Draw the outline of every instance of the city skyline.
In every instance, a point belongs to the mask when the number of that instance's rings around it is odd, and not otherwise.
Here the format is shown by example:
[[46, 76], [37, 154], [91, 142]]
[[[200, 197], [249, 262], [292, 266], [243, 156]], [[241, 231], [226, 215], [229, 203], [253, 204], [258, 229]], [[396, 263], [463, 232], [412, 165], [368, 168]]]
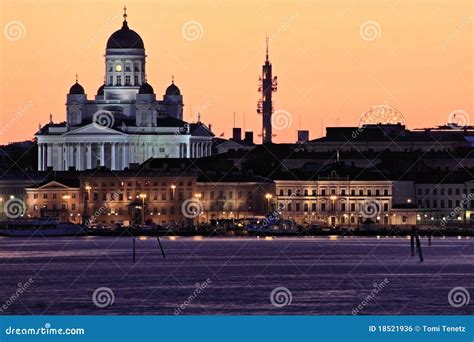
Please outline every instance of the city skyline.
[[[143, 37], [148, 58], [148, 81], [156, 89], [165, 89], [173, 74], [184, 95], [184, 120], [196, 121], [196, 113], [200, 111], [203, 123], [211, 123], [215, 134], [230, 137], [232, 126], [230, 121], [236, 111], [236, 126], [261, 133], [261, 118], [256, 112], [258, 77], [265, 55], [265, 33], [270, 37], [270, 59], [279, 78], [279, 88], [274, 97], [275, 112], [281, 111], [289, 118], [281, 129], [274, 129], [274, 142], [294, 142], [298, 128], [309, 129], [311, 139], [319, 137], [326, 126], [356, 126], [362, 113], [373, 105], [388, 104], [403, 112], [408, 128], [416, 128], [446, 124], [453, 112], [466, 113], [467, 124], [472, 108], [471, 74], [472, 20], [469, 2], [458, 2], [454, 7], [446, 3], [428, 4], [364, 4], [358, 8], [348, 2], [311, 4], [300, 2], [216, 4], [190, 1], [177, 4], [163, 3], [153, 6], [145, 2], [128, 4], [129, 26]], [[90, 99], [104, 80], [99, 77], [105, 73], [101, 61], [107, 37], [119, 27], [122, 20], [122, 7], [110, 2], [98, 4], [57, 4], [49, 2], [33, 5], [3, 2], [2, 73], [4, 79], [1, 88], [0, 144], [33, 138], [39, 123], [46, 124], [52, 112], [55, 123], [66, 119], [64, 102], [67, 91], [77, 74]], [[421, 9], [432, 13], [423, 23], [417, 15]], [[248, 21], [229, 18], [232, 12], [239, 19], [247, 12]], [[404, 17], [404, 24], [398, 22], [398, 16], [386, 17], [397, 12]], [[319, 13], [317, 18], [306, 13]], [[271, 15], [262, 19], [262, 12]], [[158, 9], [156, 18], [152, 9]]]

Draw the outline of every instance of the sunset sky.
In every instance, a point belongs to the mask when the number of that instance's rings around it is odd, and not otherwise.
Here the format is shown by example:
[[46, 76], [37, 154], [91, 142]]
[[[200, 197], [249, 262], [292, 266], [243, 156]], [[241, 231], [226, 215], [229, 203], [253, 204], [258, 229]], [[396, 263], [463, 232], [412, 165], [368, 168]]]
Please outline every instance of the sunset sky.
[[[2, 34], [0, 48], [0, 144], [33, 138], [39, 124], [47, 124], [51, 112], [55, 122], [65, 121], [65, 96], [77, 75], [91, 100], [104, 80], [104, 56], [107, 38], [121, 27], [123, 6], [127, 6], [129, 26], [141, 36], [145, 43], [148, 80], [160, 99], [171, 80], [172, 73], [185, 99], [185, 120], [196, 120], [196, 112], [201, 112], [202, 122], [211, 123], [214, 133], [230, 136], [234, 111], [237, 127], [244, 127], [257, 133], [261, 130], [261, 118], [256, 112], [258, 79], [265, 56], [265, 33], [270, 36], [270, 58], [279, 81], [278, 91], [274, 96], [274, 110], [288, 112], [292, 123], [286, 128], [274, 131], [276, 142], [294, 142], [297, 128], [310, 129], [310, 138], [320, 137], [324, 126], [357, 126], [361, 114], [372, 105], [388, 104], [402, 111], [409, 129], [446, 124], [451, 111], [461, 110], [469, 114], [473, 125], [474, 2], [453, 0], [437, 1], [418, 0], [336, 1], [203, 0], [129, 1], [50, 1], [0, 0]], [[184, 29], [191, 24], [190, 32]]]

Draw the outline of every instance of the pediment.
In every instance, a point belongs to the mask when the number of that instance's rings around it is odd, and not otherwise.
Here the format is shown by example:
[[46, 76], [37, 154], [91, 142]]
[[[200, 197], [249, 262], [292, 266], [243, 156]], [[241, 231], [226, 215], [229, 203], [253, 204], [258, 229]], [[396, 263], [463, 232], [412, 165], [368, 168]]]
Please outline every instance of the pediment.
[[95, 135], [112, 135], [123, 136], [127, 134], [125, 134], [116, 130], [112, 128], [107, 127], [94, 123], [92, 123], [85, 126], [75, 129], [64, 134], [62, 135], [65, 136], [74, 136]]

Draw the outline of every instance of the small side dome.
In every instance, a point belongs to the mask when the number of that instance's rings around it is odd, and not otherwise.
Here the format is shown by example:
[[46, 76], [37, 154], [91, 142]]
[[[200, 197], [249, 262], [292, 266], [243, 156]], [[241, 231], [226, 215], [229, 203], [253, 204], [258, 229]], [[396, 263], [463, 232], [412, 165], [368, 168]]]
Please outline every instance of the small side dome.
[[105, 84], [104, 84], [100, 86], [97, 91], [97, 95], [104, 95], [104, 90]]
[[180, 95], [180, 90], [173, 82], [166, 90], [165, 95], [170, 96], [176, 95]]
[[146, 82], [144, 83], [143, 83], [139, 89], [139, 94], [154, 94], [154, 90], [152, 86]]
[[69, 93], [70, 94], [85, 94], [84, 88], [77, 82], [77, 80], [76, 79], [76, 83], [70, 88]]

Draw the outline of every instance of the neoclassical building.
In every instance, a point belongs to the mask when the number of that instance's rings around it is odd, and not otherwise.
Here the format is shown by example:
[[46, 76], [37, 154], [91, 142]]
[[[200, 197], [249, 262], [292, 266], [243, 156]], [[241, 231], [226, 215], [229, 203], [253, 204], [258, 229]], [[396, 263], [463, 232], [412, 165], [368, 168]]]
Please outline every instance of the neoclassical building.
[[38, 170], [42, 171], [51, 167], [55, 170], [68, 170], [72, 168], [79, 170], [93, 169], [100, 166], [106, 167], [112, 170], [123, 170], [133, 163], [141, 163], [150, 158], [197, 158], [211, 155], [211, 142], [214, 135], [208, 127], [200, 122], [190, 123], [183, 121], [183, 97], [173, 78], [171, 85], [166, 90], [162, 100], [157, 100], [153, 87], [146, 80], [146, 56], [143, 40], [137, 33], [129, 28], [125, 11], [123, 26], [111, 35], [107, 43], [105, 57], [105, 83], [99, 87], [93, 100], [88, 99], [83, 87], [76, 81], [69, 90], [66, 103], [67, 117], [65, 122], [53, 124], [52, 119], [36, 133], [38, 144]]

